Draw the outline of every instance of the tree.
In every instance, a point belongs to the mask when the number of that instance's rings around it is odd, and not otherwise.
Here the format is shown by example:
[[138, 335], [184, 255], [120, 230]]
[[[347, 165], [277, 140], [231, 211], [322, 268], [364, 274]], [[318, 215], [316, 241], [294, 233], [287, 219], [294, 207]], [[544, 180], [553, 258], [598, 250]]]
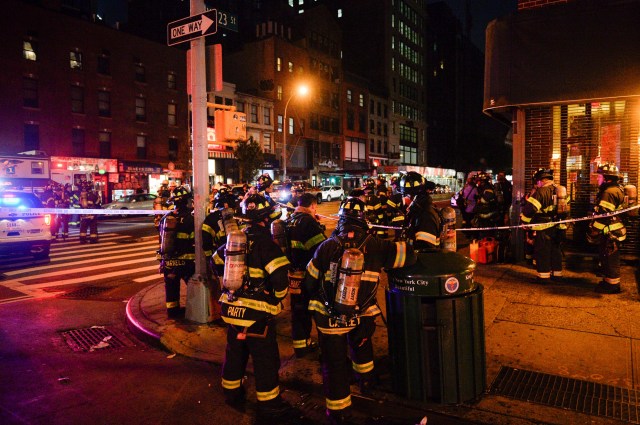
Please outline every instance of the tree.
[[264, 157], [259, 143], [254, 140], [251, 135], [248, 140], [238, 140], [236, 149], [234, 151], [235, 156], [238, 161], [239, 172], [241, 181], [246, 182], [252, 181], [255, 176], [264, 163]]

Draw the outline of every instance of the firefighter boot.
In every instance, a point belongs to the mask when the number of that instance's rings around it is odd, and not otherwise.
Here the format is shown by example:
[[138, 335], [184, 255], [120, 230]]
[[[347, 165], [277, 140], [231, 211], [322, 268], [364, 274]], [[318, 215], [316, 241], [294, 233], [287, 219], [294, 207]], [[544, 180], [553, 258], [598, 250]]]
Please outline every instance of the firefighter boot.
[[595, 287], [595, 292], [605, 294], [616, 294], [621, 292], [621, 289], [619, 284], [611, 284], [607, 282], [603, 281], [602, 281]]
[[171, 308], [167, 308], [167, 317], [170, 319], [180, 319], [185, 317], [185, 307], [169, 307]]
[[345, 409], [337, 410], [326, 409], [326, 413], [327, 423], [330, 425], [356, 425], [358, 424], [352, 416], [349, 408]]
[[279, 396], [277, 398], [263, 402], [258, 402], [257, 411], [257, 416], [256, 425], [266, 425], [292, 423], [301, 418], [302, 414]]
[[371, 395], [375, 389], [377, 382], [377, 377], [371, 372], [363, 374], [358, 376], [357, 380], [360, 390], [361, 394], [366, 395]]
[[246, 392], [245, 387], [241, 386], [237, 389], [230, 390], [226, 389], [222, 389], [225, 397], [225, 403], [234, 409], [240, 412], [244, 412], [245, 410]]

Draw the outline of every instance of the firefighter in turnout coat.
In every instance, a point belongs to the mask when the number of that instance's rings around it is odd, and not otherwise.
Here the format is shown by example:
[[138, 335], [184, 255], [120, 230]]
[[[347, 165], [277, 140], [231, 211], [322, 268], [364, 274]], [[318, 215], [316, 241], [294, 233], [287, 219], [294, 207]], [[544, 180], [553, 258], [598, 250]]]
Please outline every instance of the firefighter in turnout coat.
[[[596, 292], [608, 294], [621, 293], [620, 280], [620, 245], [626, 238], [626, 228], [619, 215], [597, 218], [591, 222], [587, 238], [588, 242], [599, 244], [599, 258], [603, 280], [595, 288]], [[625, 194], [618, 182], [620, 174], [618, 168], [613, 164], [604, 164], [597, 167], [599, 190], [594, 210], [595, 214], [611, 213], [622, 208]]]
[[406, 230], [408, 242], [418, 251], [435, 251], [440, 249], [440, 235], [442, 227], [440, 216], [434, 206], [431, 198], [427, 191], [427, 181], [423, 176], [416, 172], [411, 171], [401, 177], [399, 185], [399, 189], [403, 196], [410, 201], [406, 216], [406, 222], [407, 226]]
[[336, 235], [321, 243], [308, 265], [303, 288], [310, 298], [309, 308], [312, 312], [320, 338], [323, 385], [326, 402], [326, 414], [330, 423], [335, 424], [347, 423], [349, 419], [349, 408], [351, 404], [350, 387], [350, 369], [344, 358], [350, 349], [352, 368], [356, 373], [363, 391], [370, 389], [373, 383], [374, 371], [372, 337], [375, 330], [375, 319], [381, 312], [376, 300], [376, 292], [382, 268], [397, 268], [412, 264], [416, 261], [414, 251], [404, 242], [392, 242], [369, 234], [366, 219], [366, 204], [358, 198], [349, 197], [340, 205]]
[[[281, 302], [288, 293], [288, 272], [291, 264], [276, 243], [272, 240], [268, 224], [274, 209], [265, 197], [259, 194], [251, 194], [242, 202], [242, 217], [250, 223], [245, 229], [236, 231], [227, 236], [227, 244], [216, 251], [213, 258], [218, 274], [223, 275], [223, 293], [220, 299], [223, 321], [228, 324], [226, 352], [222, 372], [222, 388], [228, 405], [242, 410], [246, 396], [242, 383], [248, 360], [251, 355], [254, 369], [258, 418], [266, 423], [280, 423], [292, 414], [293, 409], [280, 396], [278, 371], [280, 366], [280, 358], [276, 336], [276, 323], [274, 319], [282, 310]], [[233, 269], [241, 273], [232, 273]]]

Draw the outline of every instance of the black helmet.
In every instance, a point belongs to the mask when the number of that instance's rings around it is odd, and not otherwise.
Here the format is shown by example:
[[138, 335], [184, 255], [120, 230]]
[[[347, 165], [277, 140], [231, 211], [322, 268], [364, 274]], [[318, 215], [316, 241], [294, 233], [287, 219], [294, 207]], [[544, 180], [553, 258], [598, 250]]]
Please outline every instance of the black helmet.
[[399, 183], [399, 177], [395, 176], [392, 176], [390, 180], [390, 185], [393, 186], [397, 186]]
[[270, 205], [265, 197], [259, 194], [251, 194], [242, 204], [242, 209], [243, 217], [247, 219], [252, 222], [258, 222], [263, 220], [268, 217], [273, 211], [273, 206]]
[[227, 187], [221, 187], [216, 194], [214, 198], [214, 208], [225, 208], [225, 202], [228, 207], [235, 208], [235, 199], [236, 199], [233, 195], [231, 190]]
[[399, 190], [401, 194], [405, 196], [410, 195], [416, 195], [425, 192], [426, 180], [423, 176], [416, 172], [411, 171], [401, 177], [399, 183]]
[[267, 188], [273, 183], [273, 179], [267, 174], [262, 174], [257, 180], [257, 190], [260, 192], [264, 191]]
[[359, 198], [350, 196], [341, 203], [338, 214], [340, 218], [348, 218], [356, 220], [366, 224], [366, 211], [365, 213], [366, 206], [364, 202]]
[[609, 178], [617, 179], [620, 177], [620, 173], [618, 167], [614, 164], [610, 163], [606, 163], [598, 166], [597, 173]]
[[180, 186], [173, 190], [170, 198], [172, 202], [176, 205], [186, 205], [187, 201], [192, 198], [192, 194], [183, 186]]
[[367, 178], [364, 182], [363, 189], [367, 190], [371, 190], [375, 189], [376, 183], [374, 179], [372, 178]]
[[553, 176], [554, 170], [552, 169], [539, 168], [533, 175], [532, 178], [533, 182], [536, 182], [546, 178], [547, 179], [553, 180]]

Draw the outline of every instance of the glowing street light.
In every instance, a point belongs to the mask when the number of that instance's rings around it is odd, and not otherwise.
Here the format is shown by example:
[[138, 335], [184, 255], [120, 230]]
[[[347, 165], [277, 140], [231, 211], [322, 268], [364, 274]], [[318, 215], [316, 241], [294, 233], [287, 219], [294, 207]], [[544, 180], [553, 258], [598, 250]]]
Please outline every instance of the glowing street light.
[[287, 177], [287, 144], [286, 139], [288, 130], [287, 113], [287, 109], [291, 100], [296, 96], [300, 96], [305, 97], [309, 92], [309, 88], [305, 85], [300, 85], [290, 96], [287, 101], [285, 105], [284, 113], [283, 134], [283, 182], [285, 182]]

